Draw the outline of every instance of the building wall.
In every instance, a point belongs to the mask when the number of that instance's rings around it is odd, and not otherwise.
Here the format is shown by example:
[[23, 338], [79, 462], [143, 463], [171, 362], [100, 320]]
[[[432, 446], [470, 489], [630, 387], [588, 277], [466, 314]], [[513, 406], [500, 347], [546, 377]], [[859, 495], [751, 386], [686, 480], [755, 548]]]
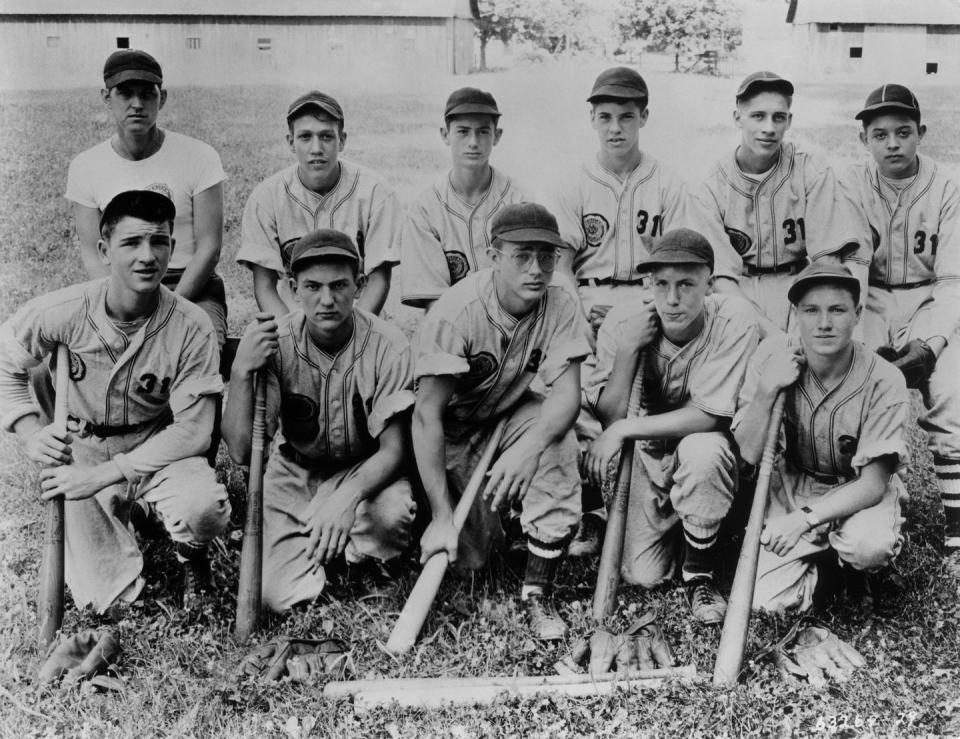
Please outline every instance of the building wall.
[[419, 76], [468, 72], [472, 55], [473, 28], [470, 20], [439, 18], [300, 18], [296, 19], [199, 17], [187, 19], [98, 17], [92, 20], [33, 17], [23, 20], [0, 20], [0, 87], [27, 89], [89, 86], [101, 78], [103, 61], [118, 45], [118, 38], [128, 39], [129, 47], [143, 49], [156, 56], [163, 66], [166, 86], [233, 84], [289, 84], [321, 86], [330, 75], [349, 75], [352, 83], [368, 81], [374, 85], [414, 87]]

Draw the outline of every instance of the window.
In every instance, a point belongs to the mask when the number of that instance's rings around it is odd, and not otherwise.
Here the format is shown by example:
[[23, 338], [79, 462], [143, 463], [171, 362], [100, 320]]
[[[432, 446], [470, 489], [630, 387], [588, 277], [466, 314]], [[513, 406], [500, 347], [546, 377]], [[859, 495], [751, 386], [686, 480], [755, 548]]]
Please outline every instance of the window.
[[849, 52], [849, 57], [852, 59], [858, 59], [862, 58], [862, 47], [850, 47]]
[[829, 30], [832, 31], [838, 31], [839, 29], [839, 24], [835, 23], [831, 23], [833, 24], [829, 24]]
[[116, 45], [118, 49], [130, 49], [129, 37], [116, 37]]
[[257, 39], [257, 48], [262, 51], [271, 50], [272, 46], [272, 39], [268, 37], [261, 37]]
[[186, 37], [186, 49], [201, 49], [201, 42], [200, 37]]
[[46, 36], [46, 44], [47, 48], [55, 48], [59, 46], [60, 42], [60, 36]]
[[930, 75], [938, 73], [938, 63], [934, 62], [932, 63], [928, 62], [926, 65], [926, 74]]

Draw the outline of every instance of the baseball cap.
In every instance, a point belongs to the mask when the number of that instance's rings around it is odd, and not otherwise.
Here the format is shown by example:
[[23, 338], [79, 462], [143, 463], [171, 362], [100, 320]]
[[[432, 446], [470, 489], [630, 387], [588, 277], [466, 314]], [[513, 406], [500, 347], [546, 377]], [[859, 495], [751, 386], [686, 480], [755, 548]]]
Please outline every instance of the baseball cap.
[[643, 100], [648, 100], [648, 89], [646, 83], [639, 73], [629, 67], [613, 67], [604, 71], [597, 77], [590, 95], [586, 101], [593, 102], [596, 98], [607, 97], [626, 99]]
[[806, 292], [815, 285], [827, 283], [839, 283], [851, 289], [854, 296], [854, 301], [858, 303], [860, 298], [860, 282], [845, 265], [820, 261], [814, 261], [800, 272], [793, 280], [787, 292], [787, 297], [792, 304], [796, 305]]
[[342, 232], [330, 229], [319, 229], [306, 234], [297, 241], [293, 248], [290, 263], [290, 270], [294, 271], [299, 263], [321, 257], [341, 257], [353, 260], [359, 264], [360, 256], [356, 246], [349, 236]]
[[149, 54], [141, 50], [121, 49], [112, 53], [106, 60], [103, 71], [104, 85], [108, 89], [128, 80], [144, 81], [162, 85], [162, 72], [160, 64]]
[[471, 87], [465, 87], [454, 91], [449, 97], [446, 103], [444, 114], [445, 121], [454, 116], [459, 115], [476, 114], [489, 115], [497, 117], [501, 115], [494, 98], [490, 93]]
[[509, 205], [505, 207], [494, 216], [491, 227], [491, 238], [517, 243], [526, 242], [534, 242], [548, 244], [562, 248], [566, 246], [565, 242], [561, 239], [556, 218], [542, 205], [527, 202]]
[[770, 71], [758, 71], [747, 76], [741, 83], [737, 90], [736, 97], [737, 101], [749, 95], [764, 91], [775, 91], [791, 97], [794, 92], [794, 87], [791, 82]]
[[920, 108], [916, 97], [907, 87], [897, 84], [886, 84], [870, 92], [867, 97], [863, 109], [855, 116], [855, 120], [865, 120], [874, 113], [884, 110], [905, 112], [916, 120], [920, 120]]
[[102, 233], [104, 225], [109, 222], [114, 222], [125, 216], [140, 218], [151, 222], [174, 221], [176, 214], [176, 208], [169, 194], [169, 189], [165, 192], [161, 191], [162, 185], [155, 189], [135, 190], [125, 191], [118, 194], [111, 199], [102, 212], [99, 223], [99, 227]]
[[703, 264], [709, 266], [712, 272], [714, 265], [714, 255], [712, 247], [706, 238], [698, 232], [687, 228], [677, 228], [666, 232], [650, 249], [650, 253], [648, 258], [639, 262], [636, 268], [638, 272], [648, 272], [659, 266], [665, 265], [688, 264]]
[[310, 107], [318, 107], [326, 114], [341, 122], [345, 121], [343, 110], [339, 103], [332, 97], [322, 92], [314, 90], [307, 93], [299, 97], [289, 106], [286, 117], [287, 123], [305, 108]]

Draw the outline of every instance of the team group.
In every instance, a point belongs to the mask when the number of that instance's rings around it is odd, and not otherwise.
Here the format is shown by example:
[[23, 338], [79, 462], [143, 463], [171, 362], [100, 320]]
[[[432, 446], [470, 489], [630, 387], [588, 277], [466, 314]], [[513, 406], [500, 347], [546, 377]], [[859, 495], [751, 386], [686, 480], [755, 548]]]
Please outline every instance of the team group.
[[[587, 98], [600, 150], [541, 206], [489, 159], [502, 134], [498, 105], [489, 93], [465, 87], [449, 95], [440, 132], [453, 166], [405, 209], [381, 177], [340, 157], [347, 139], [344, 109], [328, 94], [310, 91], [287, 109], [287, 140], [297, 161], [256, 186], [244, 208], [238, 262], [249, 267], [259, 313], [238, 344], [224, 404], [219, 351], [226, 338], [226, 294], [215, 269], [222, 240], [222, 165], [211, 146], [156, 125], [166, 98], [160, 65], [144, 51], [120, 50], [106, 60], [102, 98], [116, 120], [116, 135], [72, 160], [66, 184], [87, 281], [31, 300], [0, 327], [0, 420], [42, 467], [43, 498], [66, 497], [66, 577], [76, 604], [101, 610], [136, 599], [144, 586], [138, 536], [164, 530], [175, 543], [187, 601], [212, 586], [207, 546], [227, 526], [231, 506], [209, 460], [222, 437], [237, 463], [251, 458], [257, 376], [265, 383], [269, 454], [264, 477], [264, 603], [280, 612], [345, 583], [381, 580], [412, 545], [418, 498], [429, 503], [429, 521], [418, 542], [424, 560], [443, 550], [459, 570], [482, 568], [494, 546], [520, 546], [528, 552], [520, 596], [536, 638], [562, 639], [566, 628], [550, 595], [561, 557], [594, 553], [605, 522], [603, 491], [623, 443], [636, 440], [622, 571], [626, 582], [651, 588], [679, 575], [695, 620], [720, 623], [726, 604], [715, 583], [718, 533], [739, 489], [759, 461], [776, 397], [785, 394], [781, 449], [772, 477], [754, 605], [771, 610], [808, 609], [820, 575], [831, 562], [854, 574], [875, 571], [892, 561], [902, 546], [908, 386], [920, 389], [946, 520], [944, 556], [949, 569], [960, 576], [960, 399], [954, 378], [960, 374], [960, 249], [953, 242], [960, 192], [942, 167], [917, 151], [925, 132], [917, 99], [906, 87], [890, 83], [871, 92], [857, 118], [870, 159], [837, 175], [825, 160], [786, 140], [794, 85], [769, 71], [749, 75], [736, 91], [734, 119], [742, 141], [693, 189], [639, 147], [650, 95], [641, 75], [623, 66], [601, 72]], [[461, 531], [454, 524], [453, 510], [496, 427], [497, 454]], [[426, 309], [412, 340], [377, 315], [398, 281], [403, 303]], [[69, 371], [67, 428], [53, 424], [51, 373]], [[51, 361], [59, 344], [69, 347], [69, 368]]]

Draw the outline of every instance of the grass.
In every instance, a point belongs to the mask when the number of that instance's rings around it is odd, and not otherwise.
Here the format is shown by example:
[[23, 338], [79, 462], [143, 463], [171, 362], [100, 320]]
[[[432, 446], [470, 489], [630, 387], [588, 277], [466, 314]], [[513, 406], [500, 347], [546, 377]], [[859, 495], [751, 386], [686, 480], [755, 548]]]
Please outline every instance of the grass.
[[[11, 436], [0, 437], [0, 736], [226, 736], [451, 737], [700, 736], [887, 736], [960, 734], [960, 605], [956, 586], [943, 575], [938, 549], [943, 522], [922, 435], [913, 430], [914, 463], [908, 475], [907, 543], [895, 569], [881, 577], [877, 612], [869, 618], [842, 600], [825, 611], [827, 622], [862, 651], [870, 664], [852, 680], [823, 692], [781, 685], [767, 664], [751, 664], [751, 677], [732, 690], [717, 690], [703, 682], [605, 698], [502, 700], [490, 708], [423, 711], [384, 708], [366, 713], [320, 699], [318, 689], [285, 683], [264, 686], [233, 674], [246, 650], [231, 637], [239, 549], [231, 536], [219, 541], [214, 565], [219, 601], [202, 614], [177, 612], [168, 585], [173, 563], [169, 545], [147, 545], [147, 596], [121, 624], [123, 694], [98, 694], [87, 688], [55, 690], [36, 685], [35, 600], [43, 517], [34, 492], [35, 473]], [[405, 201], [443, 169], [447, 158], [436, 131], [444, 96], [457, 84], [476, 84], [497, 94], [506, 132], [494, 159], [543, 194], [555, 175], [591, 153], [594, 143], [582, 100], [597, 70], [582, 64], [436, 82], [418, 94], [373, 94], [331, 85], [347, 111], [347, 155], [382, 172]], [[334, 633], [352, 643], [359, 677], [547, 674], [569, 644], [544, 649], [526, 638], [514, 598], [520, 582], [515, 563], [500, 561], [470, 579], [446, 582], [414, 652], [400, 660], [381, 649], [415, 574], [404, 576], [398, 596], [381, 599], [347, 599], [268, 619], [257, 643], [285, 634], [307, 636]], [[32, 295], [74, 282], [80, 272], [63, 191], [69, 159], [110, 134], [109, 125], [94, 89], [80, 91], [0, 93], [0, 260], [0, 319]], [[225, 243], [221, 271], [228, 285], [232, 333], [237, 333], [254, 312], [248, 275], [233, 264], [242, 208], [253, 185], [288, 162], [282, 114], [298, 88], [172, 89], [162, 124], [215, 145], [227, 170]], [[655, 73], [649, 76], [653, 106], [643, 145], [692, 180], [736, 141], [729, 119], [734, 80]], [[795, 105], [794, 137], [819, 144], [836, 162], [861, 156], [852, 116], [866, 92], [857, 85], [819, 85], [802, 89]], [[679, 591], [664, 587], [651, 593], [628, 588], [621, 593], [620, 625], [647, 607], [655, 608], [681, 662], [693, 662], [704, 675], [711, 672], [719, 632], [690, 623]], [[954, 167], [960, 158], [955, 132], [960, 95], [954, 88], [917, 89], [928, 110], [924, 150]], [[560, 578], [561, 606], [575, 637], [586, 634], [596, 563], [565, 563]], [[786, 620], [763, 616], [753, 622], [748, 657], [789, 627]], [[218, 469], [235, 503], [234, 526], [239, 526], [243, 505], [242, 474], [222, 456]], [[394, 292], [386, 310], [409, 331], [419, 314], [399, 307]], [[69, 633], [95, 622], [69, 605], [64, 626]], [[729, 544], [723, 566], [725, 579], [732, 577], [737, 543]]]

